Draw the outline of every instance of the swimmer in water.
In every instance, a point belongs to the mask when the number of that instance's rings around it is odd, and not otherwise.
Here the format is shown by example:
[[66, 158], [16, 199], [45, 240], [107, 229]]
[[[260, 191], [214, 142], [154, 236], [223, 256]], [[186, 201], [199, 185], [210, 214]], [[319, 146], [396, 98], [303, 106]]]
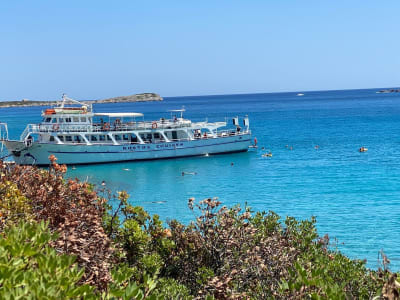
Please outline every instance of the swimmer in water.
[[101, 185], [104, 186], [106, 185], [105, 181], [102, 181]]
[[182, 172], [182, 176], [187, 175], [197, 175], [197, 172]]

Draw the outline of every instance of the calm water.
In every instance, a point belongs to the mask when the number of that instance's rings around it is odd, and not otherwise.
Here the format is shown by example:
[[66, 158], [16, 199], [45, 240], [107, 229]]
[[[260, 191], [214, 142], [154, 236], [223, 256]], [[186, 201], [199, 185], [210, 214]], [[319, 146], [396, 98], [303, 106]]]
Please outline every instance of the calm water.
[[[75, 170], [69, 170], [67, 175], [100, 183], [103, 179], [112, 190], [128, 190], [133, 204], [142, 206], [151, 213], [158, 213], [164, 220], [174, 218], [187, 223], [194, 218], [187, 207], [187, 198], [192, 197], [198, 199], [217, 197], [228, 206], [247, 203], [255, 210], [272, 210], [283, 216], [289, 215], [304, 219], [313, 215], [317, 217], [318, 229], [321, 235], [326, 233], [339, 239], [341, 251], [353, 258], [366, 258], [370, 267], [377, 267], [378, 250], [383, 249], [392, 261], [392, 269], [400, 270], [400, 258], [397, 239], [400, 235], [400, 136], [400, 94], [376, 94], [374, 90], [353, 90], [349, 91], [309, 92], [301, 98], [292, 93], [166, 98], [163, 102], [96, 105], [96, 111], [130, 111], [143, 112], [148, 119], [170, 116], [166, 110], [180, 108], [183, 104], [187, 110], [185, 117], [195, 120], [220, 120], [226, 117], [249, 115], [251, 128], [260, 143], [258, 152], [181, 159], [86, 166], [77, 166]], [[8, 122], [11, 136], [18, 137], [27, 122], [39, 122], [41, 108], [11, 108], [0, 110], [0, 120]], [[273, 158], [262, 157], [261, 146], [273, 152]], [[198, 173], [194, 176], [181, 176], [182, 171]], [[365, 153], [357, 152], [362, 145], [370, 150]]]

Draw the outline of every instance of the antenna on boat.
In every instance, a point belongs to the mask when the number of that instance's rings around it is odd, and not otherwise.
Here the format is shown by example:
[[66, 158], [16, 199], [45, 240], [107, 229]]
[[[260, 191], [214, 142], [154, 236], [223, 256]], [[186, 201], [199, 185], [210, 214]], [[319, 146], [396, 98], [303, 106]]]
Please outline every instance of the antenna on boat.
[[63, 108], [64, 108], [64, 106], [67, 96], [64, 92], [62, 95], [62, 101], [60, 107]]

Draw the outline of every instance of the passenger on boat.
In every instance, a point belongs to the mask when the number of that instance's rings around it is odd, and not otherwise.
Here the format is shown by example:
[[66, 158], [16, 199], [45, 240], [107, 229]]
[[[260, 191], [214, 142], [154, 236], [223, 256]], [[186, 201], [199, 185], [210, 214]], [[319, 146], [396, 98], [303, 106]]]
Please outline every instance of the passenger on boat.
[[204, 132], [203, 137], [203, 138], [207, 138], [207, 132]]
[[102, 126], [102, 131], [109, 131], [110, 129], [110, 124], [107, 122], [105, 122]]
[[114, 128], [115, 130], [119, 129], [119, 128], [121, 124], [121, 122], [119, 118], [117, 118], [114, 122]]
[[174, 122], [177, 122], [178, 120], [175, 114], [174, 118]]
[[201, 138], [201, 134], [200, 130], [195, 130], [194, 137], [197, 138]]
[[236, 132], [239, 133], [240, 133], [241, 129], [242, 128], [238, 125], [237, 124]]

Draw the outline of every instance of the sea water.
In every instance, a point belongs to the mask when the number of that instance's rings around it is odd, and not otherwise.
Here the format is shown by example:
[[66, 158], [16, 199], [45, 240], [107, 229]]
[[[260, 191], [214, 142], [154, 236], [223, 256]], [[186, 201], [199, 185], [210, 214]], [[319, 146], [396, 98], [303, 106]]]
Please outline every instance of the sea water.
[[[126, 190], [130, 195], [131, 204], [143, 206], [150, 214], [158, 214], [163, 220], [176, 219], [186, 224], [195, 218], [187, 206], [188, 198], [194, 197], [198, 200], [210, 197], [217, 197], [227, 206], [242, 205], [246, 203], [256, 211], [274, 211], [283, 217], [290, 215], [303, 220], [316, 215], [318, 232], [322, 235], [328, 233], [331, 238], [337, 238], [339, 250], [352, 258], [367, 259], [369, 267], [378, 268], [378, 252], [382, 249], [388, 256], [393, 270], [400, 270], [397, 239], [400, 235], [400, 94], [379, 94], [371, 90], [304, 92], [304, 97], [294, 93], [258, 94], [166, 98], [162, 102], [99, 104], [93, 107], [98, 112], [143, 112], [146, 120], [171, 117], [167, 110], [185, 107], [184, 117], [197, 121], [219, 121], [248, 114], [253, 135], [258, 141], [258, 150], [245, 153], [138, 162], [130, 162], [70, 167], [66, 175], [96, 183], [99, 187], [102, 180], [111, 191]], [[17, 138], [28, 122], [40, 122], [41, 107], [7, 108], [0, 110], [0, 121], [8, 122], [11, 137]], [[361, 147], [369, 148], [367, 152], [361, 153], [357, 150]], [[182, 172], [190, 172], [196, 174], [182, 176]], [[262, 157], [270, 151], [273, 157]]]

